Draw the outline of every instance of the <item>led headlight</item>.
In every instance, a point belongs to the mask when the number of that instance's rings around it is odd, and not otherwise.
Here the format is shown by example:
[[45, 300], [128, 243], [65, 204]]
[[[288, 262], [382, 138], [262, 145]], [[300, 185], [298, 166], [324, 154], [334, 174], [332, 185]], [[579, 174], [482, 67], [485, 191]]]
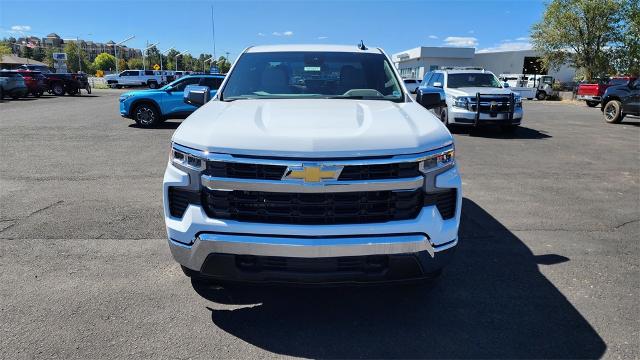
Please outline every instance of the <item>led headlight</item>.
[[455, 160], [455, 150], [452, 148], [439, 153], [432, 156], [424, 160], [421, 164], [421, 169], [423, 172], [427, 172], [442, 168], [453, 164]]
[[468, 108], [468, 105], [470, 101], [468, 97], [460, 96], [462, 97], [453, 97], [453, 106], [456, 107], [466, 109]]
[[172, 164], [185, 168], [199, 171], [204, 169], [206, 166], [206, 162], [205, 160], [190, 154], [183, 152], [172, 147], [170, 155], [170, 160]]

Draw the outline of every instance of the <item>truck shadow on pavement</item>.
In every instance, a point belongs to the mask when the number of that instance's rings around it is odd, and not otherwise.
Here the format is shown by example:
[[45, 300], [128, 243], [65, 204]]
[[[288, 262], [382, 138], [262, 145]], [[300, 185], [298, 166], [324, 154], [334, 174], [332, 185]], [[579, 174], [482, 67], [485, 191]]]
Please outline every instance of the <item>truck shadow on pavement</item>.
[[453, 262], [434, 286], [397, 286], [311, 289], [305, 288], [271, 288], [247, 289], [245, 295], [225, 293], [224, 289], [205, 289], [194, 287], [201, 296], [221, 304], [252, 304], [232, 310], [218, 304], [209, 309], [213, 325], [255, 346], [278, 354], [314, 358], [596, 358], [603, 355], [606, 345], [593, 328], [556, 287], [539, 272], [538, 265], [550, 266], [570, 260], [565, 257], [553, 254], [535, 256], [523, 242], [473, 201], [464, 198], [459, 250]]
[[496, 126], [481, 126], [477, 128], [457, 126], [451, 126], [450, 129], [451, 133], [458, 135], [465, 135], [475, 137], [481, 137], [495, 139], [528, 139], [539, 140], [553, 137], [545, 132], [523, 126], [519, 126], [511, 132], [505, 132]]

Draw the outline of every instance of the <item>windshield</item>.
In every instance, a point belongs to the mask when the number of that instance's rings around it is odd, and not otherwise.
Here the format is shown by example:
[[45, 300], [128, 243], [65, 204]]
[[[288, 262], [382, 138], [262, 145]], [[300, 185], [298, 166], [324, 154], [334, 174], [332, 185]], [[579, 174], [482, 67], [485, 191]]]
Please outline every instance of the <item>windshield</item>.
[[457, 74], [449, 74], [447, 81], [447, 88], [474, 87], [503, 88], [498, 80], [493, 74], [487, 73], [459, 73]]
[[241, 56], [230, 75], [221, 95], [221, 99], [226, 101], [239, 99], [272, 98], [334, 98], [401, 101], [403, 97], [401, 89], [389, 63], [384, 55], [368, 53], [334, 52], [265, 52], [263, 53], [246, 53]]

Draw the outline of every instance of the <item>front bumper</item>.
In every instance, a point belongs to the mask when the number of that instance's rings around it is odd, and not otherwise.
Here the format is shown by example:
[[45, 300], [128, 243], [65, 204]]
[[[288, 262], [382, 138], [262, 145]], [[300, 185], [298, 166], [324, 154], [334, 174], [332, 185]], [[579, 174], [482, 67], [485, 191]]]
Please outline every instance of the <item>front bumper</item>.
[[[513, 114], [513, 118], [509, 120], [509, 114], [505, 113], [501, 113], [493, 114], [482, 112], [479, 115], [478, 122], [480, 125], [485, 124], [509, 124], [518, 125], [521, 123], [523, 116], [523, 111], [522, 107], [515, 107]], [[465, 109], [452, 106], [449, 106], [448, 118], [450, 124], [475, 125], [476, 117], [476, 112]]]
[[129, 109], [130, 107], [127, 101], [120, 101], [119, 104], [119, 109], [121, 117], [130, 118], [130, 114]]
[[[164, 176], [164, 198], [165, 220], [170, 249], [175, 260], [189, 269], [224, 279], [241, 279], [238, 268], [232, 266], [224, 272], [211, 275], [209, 270], [212, 254], [233, 255], [216, 257], [232, 263], [240, 256], [273, 257], [305, 259], [329, 259], [349, 257], [363, 257], [381, 255], [388, 257], [387, 261], [391, 270], [397, 256], [415, 259], [420, 271], [406, 273], [407, 277], [421, 277], [442, 267], [450, 257], [442, 255], [457, 246], [457, 241], [461, 204], [461, 180], [456, 166], [436, 176], [435, 181], [436, 188], [457, 188], [456, 210], [454, 218], [443, 220], [436, 206], [424, 206], [415, 219], [363, 224], [325, 225], [297, 225], [243, 222], [209, 218], [201, 206], [190, 204], [181, 219], [174, 217], [169, 213], [168, 198], [168, 188], [172, 186], [189, 186], [189, 174], [169, 164]], [[339, 274], [326, 274], [325, 280], [329, 281]], [[374, 279], [381, 280], [388, 279], [384, 273]], [[340, 274], [340, 281], [348, 280], [345, 274]], [[258, 281], [261, 277], [252, 275], [251, 279]], [[300, 279], [300, 274], [295, 274], [296, 279]], [[357, 274], [352, 274], [358, 282]], [[287, 276], [281, 277], [286, 281]]]

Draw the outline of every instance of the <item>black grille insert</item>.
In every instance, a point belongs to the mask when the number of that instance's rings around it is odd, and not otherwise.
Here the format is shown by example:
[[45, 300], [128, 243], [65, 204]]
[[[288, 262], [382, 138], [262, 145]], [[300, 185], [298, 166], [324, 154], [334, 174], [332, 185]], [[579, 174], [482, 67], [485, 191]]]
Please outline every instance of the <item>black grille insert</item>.
[[281, 180], [286, 170], [287, 166], [275, 165], [252, 164], [212, 161], [208, 161], [205, 174], [210, 176], [230, 178], [254, 179], [265, 180]]
[[424, 205], [429, 206], [435, 205], [440, 213], [443, 219], [449, 219], [454, 217], [456, 209], [457, 193], [456, 189], [447, 189], [449, 190], [432, 193], [425, 194], [424, 199]]
[[387, 164], [365, 165], [350, 165], [344, 167], [339, 177], [339, 180], [364, 180], [385, 179], [408, 178], [420, 176], [419, 166], [418, 162], [407, 163], [395, 163]]
[[363, 273], [380, 272], [384, 270], [388, 267], [388, 256], [382, 255], [315, 258], [274, 257], [267, 256], [238, 255], [235, 259], [237, 268], [246, 271], [269, 271], [303, 273], [349, 273], [358, 272]]
[[303, 193], [286, 193], [243, 191], [222, 191], [205, 189], [203, 196], [203, 205], [208, 217], [251, 222], [293, 224], [345, 224], [370, 223], [412, 219], [416, 217], [423, 206], [423, 191], [419, 189], [410, 191], [385, 191], [307, 194]]
[[168, 192], [169, 202], [169, 206], [170, 214], [175, 217], [179, 218], [183, 216], [189, 204], [200, 204], [200, 193], [196, 191], [192, 191], [183, 189], [176, 187], [169, 187]]

